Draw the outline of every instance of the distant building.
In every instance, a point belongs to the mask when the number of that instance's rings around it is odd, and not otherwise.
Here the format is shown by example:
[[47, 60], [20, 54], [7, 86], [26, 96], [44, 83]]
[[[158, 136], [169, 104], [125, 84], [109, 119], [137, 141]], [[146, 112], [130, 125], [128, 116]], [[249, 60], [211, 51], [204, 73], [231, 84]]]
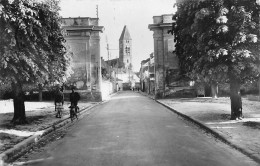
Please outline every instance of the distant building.
[[129, 90], [136, 86], [135, 83], [140, 81], [139, 80], [139, 79], [133, 71], [132, 68], [132, 39], [128, 29], [125, 25], [119, 39], [119, 58], [108, 60], [106, 62], [108, 67], [106, 68], [107, 76], [105, 77], [112, 79], [117, 83], [115, 83], [116, 85], [115, 90]]
[[142, 91], [147, 93], [150, 94], [155, 94], [155, 82], [154, 71], [155, 73], [154, 58], [153, 53], [151, 53], [149, 58], [141, 62], [141, 67], [139, 72], [140, 82], [140, 86]]
[[68, 82], [68, 83], [73, 85], [77, 87], [77, 89], [86, 91], [84, 93], [90, 92], [92, 100], [102, 100], [101, 96], [101, 82], [102, 84], [101, 75], [101, 67], [100, 44], [100, 37], [99, 33], [103, 32], [104, 28], [103, 26], [99, 26], [98, 22], [98, 18], [80, 17], [76, 18], [61, 18], [62, 23], [62, 27], [64, 30], [64, 34], [69, 51], [71, 51], [73, 55], [73, 59], [72, 68], [74, 72]]

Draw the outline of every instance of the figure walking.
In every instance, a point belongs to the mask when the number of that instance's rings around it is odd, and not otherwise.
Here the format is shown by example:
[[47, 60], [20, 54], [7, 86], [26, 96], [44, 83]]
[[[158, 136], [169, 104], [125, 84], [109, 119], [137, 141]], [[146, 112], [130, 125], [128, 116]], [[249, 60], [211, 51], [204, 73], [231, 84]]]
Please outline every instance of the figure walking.
[[64, 103], [64, 96], [62, 90], [59, 88], [58, 88], [56, 93], [55, 96], [54, 105], [55, 103], [55, 111], [57, 111], [56, 118], [61, 118], [62, 114], [62, 112], [64, 109], [63, 105]]

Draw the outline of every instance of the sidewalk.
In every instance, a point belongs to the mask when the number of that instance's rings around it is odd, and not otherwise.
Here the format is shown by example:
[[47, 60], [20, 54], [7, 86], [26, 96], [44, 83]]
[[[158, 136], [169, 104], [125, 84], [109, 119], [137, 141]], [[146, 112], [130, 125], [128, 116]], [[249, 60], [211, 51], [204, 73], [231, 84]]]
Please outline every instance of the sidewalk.
[[237, 120], [230, 120], [230, 99], [227, 97], [223, 97], [215, 99], [202, 97], [204, 98], [192, 98], [170, 99], [163, 99], [156, 101], [167, 107], [178, 114], [192, 121], [201, 127], [207, 130], [220, 139], [224, 142], [228, 144], [260, 163], [260, 102], [256, 101], [251, 101], [246, 98], [242, 98], [243, 106], [243, 111], [244, 119], [236, 121]]
[[[10, 122], [13, 117], [13, 104], [12, 100], [1, 100], [0, 103], [0, 166], [5, 161], [9, 161], [13, 157], [14, 153], [18, 153], [32, 144], [37, 142], [41, 137], [70, 122], [69, 115], [69, 108], [70, 103], [65, 101], [64, 105], [63, 118], [56, 118], [55, 116], [56, 114], [54, 104], [53, 102], [25, 102], [26, 115], [28, 124], [23, 125], [19, 125], [13, 126]], [[87, 102], [81, 101], [78, 105], [80, 109], [80, 115], [87, 112], [89, 109], [98, 104], [94, 102]]]

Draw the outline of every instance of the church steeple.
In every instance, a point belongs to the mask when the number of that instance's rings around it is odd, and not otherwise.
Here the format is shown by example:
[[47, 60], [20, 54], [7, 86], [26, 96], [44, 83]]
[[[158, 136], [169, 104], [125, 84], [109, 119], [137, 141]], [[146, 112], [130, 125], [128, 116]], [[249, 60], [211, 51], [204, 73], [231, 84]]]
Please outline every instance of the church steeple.
[[128, 30], [127, 26], [125, 25], [122, 32], [119, 40], [132, 40], [132, 39]]
[[132, 67], [132, 39], [128, 30], [127, 26], [125, 25], [122, 32], [120, 37], [119, 40], [119, 66], [127, 69], [131, 69]]

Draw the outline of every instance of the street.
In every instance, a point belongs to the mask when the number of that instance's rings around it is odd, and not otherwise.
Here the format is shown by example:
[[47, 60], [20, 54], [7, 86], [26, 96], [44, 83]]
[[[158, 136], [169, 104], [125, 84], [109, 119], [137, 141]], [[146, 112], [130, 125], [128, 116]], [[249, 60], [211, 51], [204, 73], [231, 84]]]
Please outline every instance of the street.
[[107, 102], [94, 108], [92, 112], [69, 128], [64, 137], [46, 145], [42, 150], [32, 155], [23, 161], [24, 165], [61, 166], [132, 166], [137, 165], [144, 166], [205, 166], [209, 165], [214, 166], [244, 166], [248, 165], [253, 166], [259, 165], [239, 152], [231, 148], [192, 124], [181, 118], [166, 108], [157, 103], [153, 100], [142, 95], [136, 92], [127, 91], [125, 92], [120, 92], [115, 95]]

